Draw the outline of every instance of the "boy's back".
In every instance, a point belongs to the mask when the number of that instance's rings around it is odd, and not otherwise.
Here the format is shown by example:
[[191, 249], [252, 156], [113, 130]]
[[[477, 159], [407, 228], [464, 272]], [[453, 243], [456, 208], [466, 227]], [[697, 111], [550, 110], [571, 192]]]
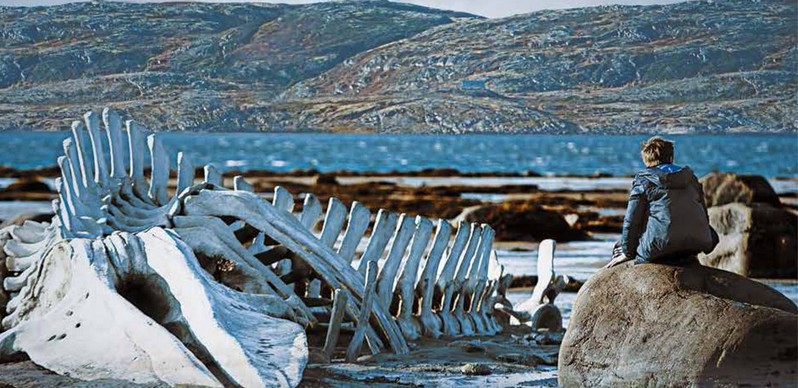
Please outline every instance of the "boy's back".
[[[624, 251], [634, 253], [634, 257], [638, 262], [651, 261], [674, 261], [693, 256], [698, 253], [711, 251], [716, 243], [709, 225], [701, 186], [691, 169], [687, 166], [681, 167], [670, 164], [663, 164], [656, 167], [647, 168], [636, 175], [634, 180], [630, 202], [627, 215], [631, 222], [624, 234], [626, 244]], [[632, 238], [637, 236], [639, 242], [635, 247]]]
[[702, 252], [708, 253], [717, 245], [718, 236], [710, 226], [703, 198], [703, 190], [692, 170], [688, 166], [681, 167], [673, 164], [673, 142], [655, 136], [642, 144], [641, 157], [648, 168], [635, 175], [625, 216], [619, 250], [624, 254], [612, 260], [608, 267], [627, 260], [634, 259], [638, 262], [656, 262], [677, 263], [689, 259]]

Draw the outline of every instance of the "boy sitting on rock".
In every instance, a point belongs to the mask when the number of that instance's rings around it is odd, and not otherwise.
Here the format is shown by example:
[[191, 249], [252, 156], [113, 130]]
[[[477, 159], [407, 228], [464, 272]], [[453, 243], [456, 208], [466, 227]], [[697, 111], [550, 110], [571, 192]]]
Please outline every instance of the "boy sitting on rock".
[[641, 156], [647, 168], [636, 175], [633, 182], [623, 224], [621, 239], [613, 251], [613, 259], [605, 266], [608, 268], [633, 259], [637, 264], [649, 262], [680, 265], [695, 262], [697, 253], [710, 253], [718, 243], [718, 236], [709, 224], [706, 207], [704, 203], [702, 186], [690, 168], [674, 165], [674, 142], [655, 136], [642, 144]]

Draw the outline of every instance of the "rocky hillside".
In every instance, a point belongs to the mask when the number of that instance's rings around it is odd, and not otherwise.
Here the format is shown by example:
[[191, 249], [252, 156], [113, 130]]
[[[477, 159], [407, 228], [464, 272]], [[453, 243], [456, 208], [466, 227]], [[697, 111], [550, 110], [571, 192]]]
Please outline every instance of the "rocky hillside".
[[604, 7], [542, 12], [490, 20], [470, 15], [382, 1], [355, 1], [297, 5], [176, 3], [155, 4], [81, 3], [49, 7], [0, 9], [0, 128], [61, 129], [88, 107], [110, 105], [130, 113], [155, 130], [305, 130], [407, 132], [683, 132], [798, 131], [798, 18], [798, 2], [731, 0], [714, 2], [690, 2], [664, 6]]

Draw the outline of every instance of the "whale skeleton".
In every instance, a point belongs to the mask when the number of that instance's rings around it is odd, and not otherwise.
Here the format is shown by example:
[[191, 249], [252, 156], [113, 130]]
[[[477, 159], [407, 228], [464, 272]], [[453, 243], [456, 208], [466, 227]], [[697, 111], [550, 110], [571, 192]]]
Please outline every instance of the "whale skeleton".
[[[29, 221], [0, 230], [0, 242], [6, 255], [3, 288], [9, 297], [0, 335], [0, 357], [7, 359], [23, 354], [45, 368], [85, 380], [109, 378], [145, 383], [156, 382], [177, 385], [297, 386], [308, 358], [307, 335], [324, 335], [324, 353], [332, 359], [341, 334], [350, 334], [345, 360], [354, 361], [362, 352], [363, 341], [370, 355], [389, 350], [401, 355], [409, 351], [408, 342], [423, 337], [493, 335], [503, 330], [496, 317], [509, 280], [492, 249], [494, 231], [487, 225], [461, 222], [455, 227], [448, 222], [380, 210], [375, 214], [356, 201], [348, 208], [336, 198], [330, 198], [325, 210], [313, 193], [295, 197], [282, 187], [275, 187], [271, 203], [255, 193], [252, 185], [240, 176], [233, 177], [232, 188], [224, 187], [222, 173], [212, 164], [206, 165], [199, 179], [187, 154], [178, 152], [176, 178], [170, 183], [171, 160], [156, 134], [145, 137], [134, 121], [123, 122], [115, 112], [106, 108], [100, 116], [91, 111], [72, 124], [71, 137], [63, 141], [64, 155], [57, 158], [61, 173], [55, 183], [59, 196], [52, 202], [56, 214], [48, 224]], [[145, 176], [145, 147], [149, 153], [149, 175]]]

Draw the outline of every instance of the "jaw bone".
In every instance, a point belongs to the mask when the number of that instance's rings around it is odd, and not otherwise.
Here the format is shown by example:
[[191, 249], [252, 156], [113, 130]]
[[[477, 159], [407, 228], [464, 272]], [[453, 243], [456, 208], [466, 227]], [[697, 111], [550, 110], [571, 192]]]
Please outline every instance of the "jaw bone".
[[[179, 341], [164, 328], [122, 297], [114, 287], [115, 274], [107, 257], [95, 254], [96, 245], [89, 239], [75, 239], [70, 242], [62, 241], [53, 246], [37, 266], [37, 274], [20, 294], [21, 303], [12, 315], [14, 326], [0, 335], [0, 347], [3, 357], [9, 358], [22, 351], [37, 364], [55, 372], [86, 380], [105, 378], [114, 378], [144, 383], [161, 382], [169, 384], [193, 384], [203, 386], [222, 386], [211, 372]], [[79, 348], [79, 357], [74, 353]]]
[[[237, 292], [216, 282], [202, 269], [190, 249], [172, 232], [157, 227], [138, 234], [116, 233], [99, 240], [75, 239], [56, 244], [39, 264], [35, 274], [21, 293], [23, 301], [12, 316], [17, 323], [0, 337], [0, 347], [8, 358], [16, 351], [23, 351], [36, 363], [54, 371], [87, 380], [105, 378], [174, 384], [208, 385], [233, 384], [241, 386], [296, 386], [308, 357], [305, 333], [300, 326], [276, 316], [291, 316], [292, 312], [275, 296]], [[80, 357], [74, 357], [74, 349], [80, 349]]]

